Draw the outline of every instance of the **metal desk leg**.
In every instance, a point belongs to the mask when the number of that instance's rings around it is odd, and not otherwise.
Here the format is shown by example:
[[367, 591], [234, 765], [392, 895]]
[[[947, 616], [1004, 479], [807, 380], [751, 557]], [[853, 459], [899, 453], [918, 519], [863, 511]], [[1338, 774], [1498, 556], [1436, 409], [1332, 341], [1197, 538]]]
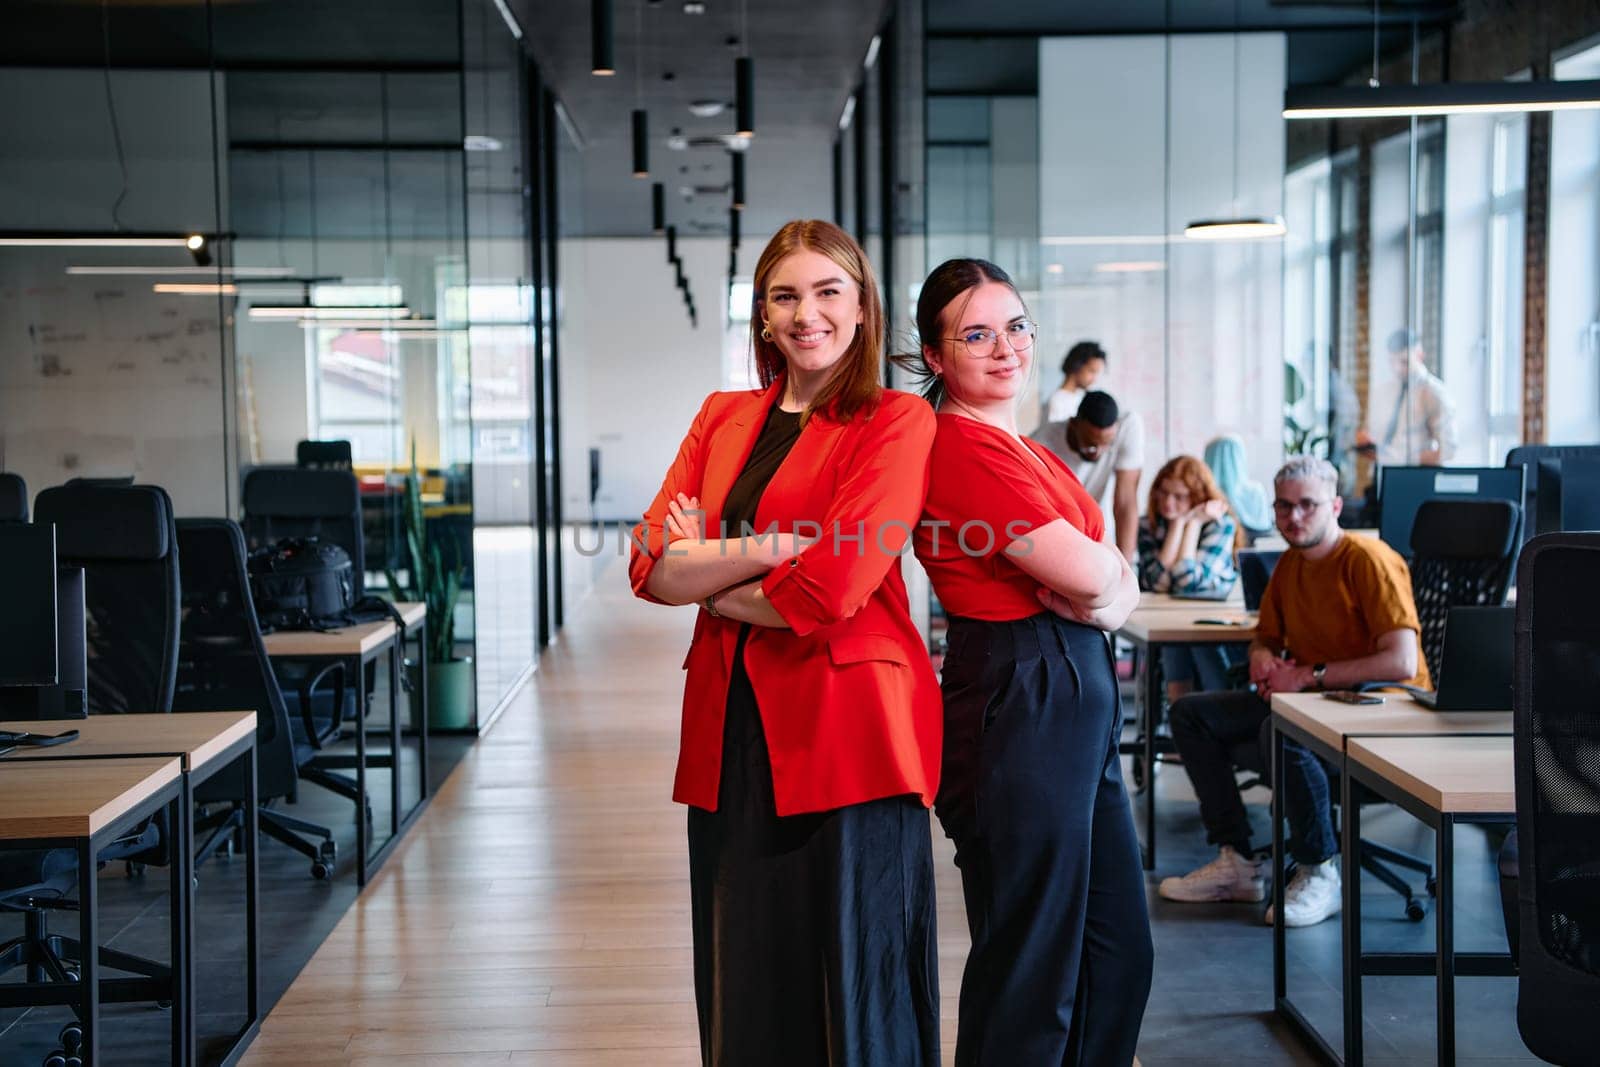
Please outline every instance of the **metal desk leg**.
[[1345, 768], [1341, 768], [1341, 802], [1342, 942], [1342, 971], [1345, 1063], [1354, 1067], [1362, 1063], [1364, 1052], [1363, 971], [1361, 941], [1361, 921], [1360, 807], [1353, 779]]
[[97, 918], [97, 877], [96, 854], [90, 838], [80, 838], [76, 845], [78, 869], [80, 959], [79, 964], [79, 1019], [82, 1031], [81, 1057], [86, 1067], [96, 1067], [99, 1063], [100, 1028], [99, 1023], [99, 975]]
[[[193, 907], [194, 894], [193, 859], [193, 793], [191, 775], [185, 770], [180, 777], [180, 788], [173, 821], [174, 839], [170, 866], [171, 1012], [171, 1035], [174, 1063], [195, 1064], [197, 1039], [195, 1029], [196, 1001], [194, 974], [195, 965]], [[99, 950], [85, 947], [84, 952]]]
[[1270, 814], [1272, 827], [1271, 905], [1273, 912], [1273, 958], [1275, 1003], [1282, 1004], [1287, 998], [1286, 932], [1283, 913], [1284, 859], [1283, 818], [1283, 790], [1284, 738], [1274, 722], [1269, 767], [1271, 786]]
[[413, 701], [416, 707], [420, 742], [420, 799], [426, 799], [430, 794], [428, 747], [429, 723], [428, 690], [428, 665], [429, 651], [427, 643], [427, 624], [425, 616], [416, 629], [418, 653], [418, 684], [413, 693]]
[[1143, 748], [1145, 787], [1144, 805], [1145, 829], [1144, 869], [1154, 870], [1156, 851], [1156, 824], [1155, 801], [1156, 775], [1156, 731], [1161, 709], [1158, 672], [1154, 669], [1159, 647], [1149, 642], [1145, 647], [1142, 709], [1140, 717]]
[[1453, 940], [1453, 842], [1454, 820], [1449, 813], [1441, 813], [1436, 835], [1436, 926], [1437, 1030], [1438, 1062], [1442, 1065], [1453, 1065], [1456, 1059], [1454, 982], [1456, 961]]
[[403, 659], [401, 643], [397, 636], [389, 645], [389, 683], [388, 688], [389, 724], [391, 752], [390, 784], [391, 802], [391, 838], [399, 837], [402, 814], [401, 777], [402, 755], [402, 742], [399, 718], [399, 694]]
[[366, 723], [366, 697], [363, 658], [357, 655], [354, 659], [357, 716], [356, 725], [356, 769], [357, 789], [356, 806], [357, 870], [358, 886], [365, 886], [368, 874], [368, 857], [369, 839], [366, 816], [368, 803], [367, 782]]
[[258, 783], [257, 750], [253, 744], [243, 757], [246, 783], [245, 795], [244, 836], [246, 855], [246, 878], [247, 1026], [253, 1026], [260, 1022], [259, 988], [260, 984], [259, 942], [260, 938], [259, 901]]

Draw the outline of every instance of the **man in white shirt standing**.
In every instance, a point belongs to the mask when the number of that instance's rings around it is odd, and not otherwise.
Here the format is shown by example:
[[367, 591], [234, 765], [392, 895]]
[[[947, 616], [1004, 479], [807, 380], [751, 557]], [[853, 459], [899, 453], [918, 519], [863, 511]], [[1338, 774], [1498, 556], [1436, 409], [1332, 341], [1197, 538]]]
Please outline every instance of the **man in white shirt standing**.
[[1074, 344], [1068, 351], [1062, 364], [1063, 383], [1048, 399], [1044, 422], [1064, 422], [1075, 415], [1083, 398], [1103, 372], [1107, 361], [1106, 353], [1097, 342], [1084, 340]]
[[1427, 368], [1423, 349], [1415, 333], [1402, 329], [1389, 336], [1387, 347], [1398, 385], [1394, 404], [1381, 428], [1382, 438], [1374, 438], [1368, 429], [1359, 430], [1356, 439], [1357, 451], [1376, 455], [1382, 465], [1415, 464], [1425, 466], [1440, 466], [1452, 458], [1457, 446], [1454, 406], [1441, 379]]
[[[1111, 520], [1107, 535], [1114, 533], [1116, 545], [1131, 562], [1137, 557], [1138, 489], [1144, 463], [1144, 426], [1136, 412], [1120, 412], [1116, 401], [1108, 393], [1093, 391], [1084, 395], [1075, 415], [1064, 421], [1047, 421], [1029, 435], [1049, 448], [1069, 467]], [[1106, 508], [1105, 498], [1114, 481], [1111, 506]]]

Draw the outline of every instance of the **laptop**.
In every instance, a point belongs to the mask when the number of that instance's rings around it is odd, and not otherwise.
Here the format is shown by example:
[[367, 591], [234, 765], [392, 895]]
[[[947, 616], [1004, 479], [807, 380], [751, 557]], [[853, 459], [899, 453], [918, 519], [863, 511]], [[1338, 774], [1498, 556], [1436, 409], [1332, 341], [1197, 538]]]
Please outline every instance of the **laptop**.
[[1237, 565], [1245, 610], [1253, 613], [1259, 611], [1261, 601], [1273, 570], [1283, 554], [1283, 550], [1259, 549], [1240, 549], [1237, 554]]
[[1448, 616], [1435, 693], [1406, 687], [1418, 703], [1436, 711], [1505, 711], [1512, 708], [1514, 607], [1453, 607]]

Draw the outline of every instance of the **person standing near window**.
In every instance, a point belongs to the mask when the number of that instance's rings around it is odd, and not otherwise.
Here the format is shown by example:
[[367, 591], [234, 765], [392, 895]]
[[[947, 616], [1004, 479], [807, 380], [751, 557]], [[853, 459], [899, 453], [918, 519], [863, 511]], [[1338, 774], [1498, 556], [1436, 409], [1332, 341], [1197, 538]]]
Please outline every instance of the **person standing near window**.
[[1017, 291], [1001, 268], [982, 260], [957, 259], [937, 267], [922, 286], [916, 314], [921, 354], [901, 358], [924, 380], [939, 417], [927, 506], [913, 544], [949, 617], [948, 649], [942, 673], [945, 726], [943, 768], [936, 812], [956, 848], [972, 945], [963, 976], [956, 1054], [957, 1065], [1087, 1064], [1123, 1067], [1132, 1062], [1151, 978], [1152, 948], [1139, 855], [1119, 762], [1120, 705], [1106, 630], [1121, 625], [1138, 600], [1134, 573], [1116, 547], [1105, 543], [1101, 510], [1067, 467], [1045, 447], [1019, 435], [1015, 413], [1030, 372], [1035, 328]]
[[928, 808], [937, 785], [942, 726], [937, 685], [923, 638], [911, 620], [899, 557], [924, 506], [935, 418], [920, 399], [881, 387], [884, 327], [876, 280], [860, 245], [830, 222], [794, 220], [773, 236], [756, 265], [751, 322], [760, 389], [712, 394], [704, 403], [634, 537], [629, 576], [636, 595], [665, 604], [700, 605], [687, 667], [675, 800], [687, 804], [696, 999], [703, 1061], [709, 1067], [835, 1064], [865, 1067], [937, 1067], [940, 1061], [933, 871]]
[[1063, 422], [1075, 415], [1084, 396], [1094, 385], [1104, 371], [1107, 363], [1107, 355], [1097, 342], [1085, 340], [1075, 344], [1068, 350], [1061, 367], [1064, 378], [1061, 386], [1049, 397], [1044, 422]]

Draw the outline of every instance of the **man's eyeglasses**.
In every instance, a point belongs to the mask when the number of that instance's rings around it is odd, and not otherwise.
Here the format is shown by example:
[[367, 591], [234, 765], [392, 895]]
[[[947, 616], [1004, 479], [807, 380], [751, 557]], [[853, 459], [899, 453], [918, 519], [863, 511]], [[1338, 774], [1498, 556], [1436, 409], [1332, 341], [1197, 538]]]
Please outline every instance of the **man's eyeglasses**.
[[1273, 504], [1274, 511], [1277, 515], [1286, 517], [1296, 513], [1311, 515], [1324, 505], [1330, 503], [1331, 499], [1319, 500], [1308, 498], [1304, 498], [1298, 501], [1293, 501], [1282, 499], [1274, 499]]
[[[951, 337], [944, 340], [963, 342], [969, 355], [978, 358], [987, 358], [995, 355], [1001, 335], [993, 330], [985, 328], [970, 331], [959, 337]], [[1019, 320], [1006, 325], [1003, 334], [1011, 350], [1017, 354], [1031, 349], [1037, 330], [1036, 324], [1028, 320]]]

